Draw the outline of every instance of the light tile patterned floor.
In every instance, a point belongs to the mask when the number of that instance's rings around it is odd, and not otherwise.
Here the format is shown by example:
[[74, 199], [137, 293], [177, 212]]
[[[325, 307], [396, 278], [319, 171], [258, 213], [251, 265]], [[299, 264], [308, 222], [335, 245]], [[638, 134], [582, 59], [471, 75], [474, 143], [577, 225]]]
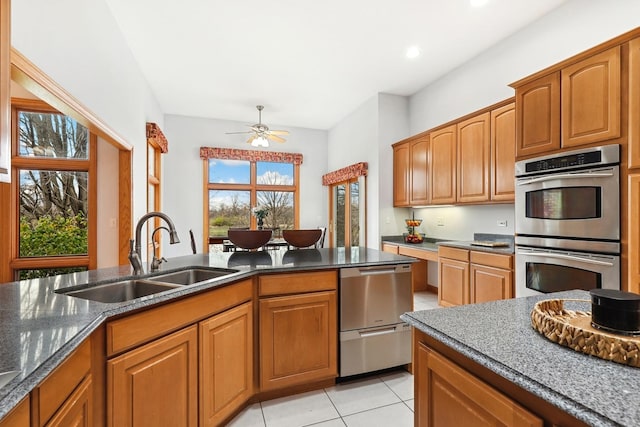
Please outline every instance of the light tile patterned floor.
[[[324, 427], [354, 427], [358, 426], [375, 427], [413, 427], [413, 376], [402, 369], [373, 375], [351, 381], [340, 383], [332, 387], [254, 404], [250, 406], [232, 420], [229, 426], [236, 427], [301, 427], [305, 426]], [[419, 292], [414, 295], [414, 310], [422, 310], [438, 308], [437, 295], [429, 292]]]

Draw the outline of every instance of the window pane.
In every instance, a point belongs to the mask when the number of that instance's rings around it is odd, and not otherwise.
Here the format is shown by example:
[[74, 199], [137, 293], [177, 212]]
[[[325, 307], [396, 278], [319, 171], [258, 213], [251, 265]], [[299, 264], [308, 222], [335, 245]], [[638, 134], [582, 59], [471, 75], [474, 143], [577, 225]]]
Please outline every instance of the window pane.
[[209, 161], [209, 183], [245, 184], [250, 184], [250, 161], [233, 160], [211, 159]]
[[88, 269], [85, 267], [62, 267], [60, 268], [41, 269], [27, 270], [19, 270], [19, 280], [39, 278], [53, 276], [61, 274], [73, 273], [76, 272], [85, 271]]
[[346, 190], [346, 186], [343, 184], [339, 184], [334, 187], [335, 219], [336, 223], [335, 228], [335, 243], [336, 247], [344, 247], [346, 242], [345, 238], [346, 210], [345, 204]]
[[359, 234], [360, 228], [360, 211], [359, 184], [357, 181], [350, 183], [350, 224], [351, 228], [350, 243], [352, 247], [359, 246], [360, 244], [360, 238]]
[[88, 130], [71, 118], [61, 114], [24, 112], [20, 111], [18, 115], [19, 129], [19, 156], [43, 157], [77, 159], [88, 159]]
[[257, 184], [276, 185], [293, 185], [294, 181], [293, 177], [294, 173], [293, 164], [289, 163], [267, 162], [257, 162]]
[[20, 211], [19, 253], [21, 257], [85, 254], [88, 252], [87, 227], [87, 217], [88, 203], [87, 196], [88, 172], [19, 170]]
[[257, 197], [258, 205], [263, 206], [268, 208], [269, 212], [268, 216], [264, 219], [264, 227], [274, 229], [275, 236], [279, 236], [282, 230], [294, 228], [294, 192], [266, 191], [257, 191]]
[[226, 237], [229, 228], [242, 228], [250, 226], [250, 191], [209, 190], [209, 237]]

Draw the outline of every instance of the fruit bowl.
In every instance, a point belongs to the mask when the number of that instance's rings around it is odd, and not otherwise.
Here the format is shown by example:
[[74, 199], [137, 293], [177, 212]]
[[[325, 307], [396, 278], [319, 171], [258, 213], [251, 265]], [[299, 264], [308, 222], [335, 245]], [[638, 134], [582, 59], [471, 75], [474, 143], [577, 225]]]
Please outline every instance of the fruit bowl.
[[422, 219], [405, 219], [405, 224], [406, 222], [407, 227], [417, 227], [421, 225]]
[[413, 233], [415, 234], [406, 234], [404, 237], [405, 242], [408, 243], [422, 243], [423, 241], [423, 236], [417, 233]]

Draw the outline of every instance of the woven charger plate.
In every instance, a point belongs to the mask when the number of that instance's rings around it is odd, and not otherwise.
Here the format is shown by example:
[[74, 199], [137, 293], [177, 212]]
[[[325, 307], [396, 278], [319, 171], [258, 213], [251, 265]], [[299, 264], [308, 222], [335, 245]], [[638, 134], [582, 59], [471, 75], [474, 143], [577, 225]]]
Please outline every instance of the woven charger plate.
[[591, 312], [569, 310], [564, 308], [564, 301], [590, 302], [589, 300], [557, 299], [550, 299], [536, 303], [531, 313], [531, 319], [534, 329], [551, 341], [570, 348], [576, 351], [619, 363], [635, 367], [640, 367], [640, 337], [631, 337], [604, 332], [591, 326]]

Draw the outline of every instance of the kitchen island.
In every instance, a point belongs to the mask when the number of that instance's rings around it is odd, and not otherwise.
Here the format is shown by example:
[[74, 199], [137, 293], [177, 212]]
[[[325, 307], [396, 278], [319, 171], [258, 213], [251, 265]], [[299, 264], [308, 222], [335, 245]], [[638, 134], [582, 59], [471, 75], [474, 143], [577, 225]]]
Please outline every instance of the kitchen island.
[[[592, 425], [597, 426], [640, 425], [640, 369], [626, 366], [579, 353], [550, 341], [536, 332], [531, 325], [530, 314], [537, 301], [556, 298], [589, 300], [589, 292], [571, 291], [533, 297], [521, 298], [405, 314], [401, 318], [415, 328], [414, 359], [416, 425], [427, 425], [427, 417], [431, 420], [444, 414], [433, 407], [433, 399], [438, 399], [437, 394], [451, 385], [437, 382], [438, 369], [446, 369], [449, 377], [454, 374], [462, 381], [445, 393], [450, 397], [461, 391], [461, 400], [452, 399], [457, 403], [466, 402], [465, 409], [458, 407], [457, 415], [464, 413], [466, 409], [474, 410], [474, 403], [467, 400], [469, 390], [487, 390], [480, 394], [482, 398], [493, 397], [501, 404], [493, 407], [513, 421], [521, 415], [526, 416], [531, 425], [537, 425], [532, 420], [558, 425]], [[567, 303], [566, 308], [590, 311], [590, 302]], [[488, 410], [487, 399], [481, 406]]]
[[[4, 284], [0, 286], [0, 372], [17, 371], [17, 376], [0, 388], [0, 420], [22, 401], [66, 360], [75, 355], [85, 341], [97, 332], [103, 333], [95, 342], [98, 349], [118, 344], [109, 342], [110, 330], [100, 332], [110, 321], [114, 330], [127, 319], [160, 309], [164, 310], [181, 303], [192, 311], [201, 309], [201, 304], [188, 305], [198, 297], [210, 295], [208, 302], [215, 304], [223, 300], [220, 294], [230, 299], [236, 284], [246, 291], [245, 302], [257, 308], [259, 292], [254, 286], [262, 276], [294, 278], [302, 273], [306, 278], [318, 273], [330, 278], [329, 271], [337, 279], [335, 272], [341, 268], [412, 263], [412, 258], [395, 255], [361, 247], [351, 248], [288, 250], [283, 249], [266, 251], [200, 254], [169, 259], [154, 275], [200, 267], [232, 270], [228, 275], [198, 284], [177, 287], [168, 291], [117, 303], [104, 303], [65, 295], [59, 291], [67, 288], [82, 289], [104, 283], [132, 279], [131, 267], [124, 266]], [[97, 367], [94, 383], [103, 388], [104, 368]], [[121, 357], [126, 347], [108, 352]], [[90, 357], [99, 362], [109, 356], [97, 354]], [[189, 310], [177, 311], [180, 316]], [[104, 397], [104, 391], [95, 392]], [[155, 318], [162, 322], [167, 319]], [[127, 334], [131, 329], [125, 327]], [[287, 291], [278, 291], [281, 295]], [[196, 322], [202, 319], [194, 317]]]

